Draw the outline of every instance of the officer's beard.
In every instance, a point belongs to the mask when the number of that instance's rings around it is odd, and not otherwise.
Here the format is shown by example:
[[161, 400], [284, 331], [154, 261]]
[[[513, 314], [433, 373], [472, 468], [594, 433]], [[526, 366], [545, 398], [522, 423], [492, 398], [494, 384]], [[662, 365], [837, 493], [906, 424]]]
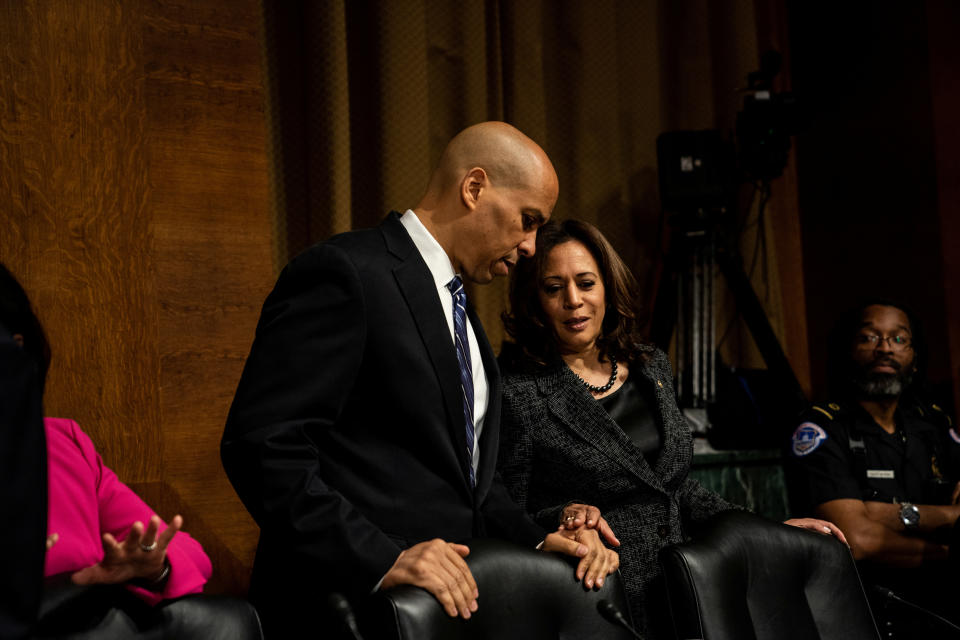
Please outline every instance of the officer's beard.
[[[899, 397], [913, 380], [914, 367], [912, 362], [907, 366], [903, 366], [893, 358], [880, 357], [860, 367], [855, 373], [853, 383], [862, 399], [885, 399]], [[871, 370], [879, 364], [895, 369], [895, 373], [876, 372]]]

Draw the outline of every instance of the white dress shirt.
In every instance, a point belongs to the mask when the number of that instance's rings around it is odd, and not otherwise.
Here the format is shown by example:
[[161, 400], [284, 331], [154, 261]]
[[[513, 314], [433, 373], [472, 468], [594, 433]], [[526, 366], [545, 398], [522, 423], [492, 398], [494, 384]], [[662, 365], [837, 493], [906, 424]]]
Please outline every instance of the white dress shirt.
[[[456, 344], [453, 316], [453, 297], [447, 285], [456, 274], [451, 261], [442, 247], [426, 228], [412, 210], [407, 210], [400, 219], [432, 275], [448, 327], [453, 344]], [[489, 392], [487, 379], [477, 341], [469, 316], [466, 320], [474, 389], [474, 434], [472, 466], [476, 477], [480, 457], [479, 442], [487, 409]]]

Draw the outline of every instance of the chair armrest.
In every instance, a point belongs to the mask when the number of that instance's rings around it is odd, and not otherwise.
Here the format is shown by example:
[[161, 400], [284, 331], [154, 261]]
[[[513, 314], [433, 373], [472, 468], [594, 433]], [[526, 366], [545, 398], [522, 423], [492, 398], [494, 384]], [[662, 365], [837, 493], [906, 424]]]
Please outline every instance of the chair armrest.
[[453, 639], [552, 640], [562, 638], [629, 639], [633, 636], [604, 619], [597, 610], [597, 605], [603, 598], [612, 603], [629, 619], [629, 611], [619, 571], [608, 577], [600, 590], [587, 590], [575, 577], [575, 559], [555, 554], [540, 552], [502, 541], [485, 539], [468, 542], [471, 552], [466, 560], [478, 585], [478, 611], [468, 620], [449, 617], [431, 594], [417, 587], [401, 586], [374, 595], [359, 618], [366, 637], [405, 640]]

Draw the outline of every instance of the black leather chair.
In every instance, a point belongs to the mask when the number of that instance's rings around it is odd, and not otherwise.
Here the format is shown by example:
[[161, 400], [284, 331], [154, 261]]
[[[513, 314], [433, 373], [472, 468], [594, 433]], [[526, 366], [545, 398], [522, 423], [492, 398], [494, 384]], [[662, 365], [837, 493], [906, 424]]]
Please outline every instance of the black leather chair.
[[724, 512], [710, 520], [693, 541], [669, 546], [660, 551], [660, 563], [664, 572], [673, 623], [678, 638], [714, 640], [876, 640], [880, 638], [852, 556], [848, 548], [832, 537], [766, 520], [746, 512]]
[[428, 591], [410, 586], [394, 588], [372, 598], [370, 608], [359, 616], [365, 640], [385, 638], [401, 640], [461, 639], [532, 640], [629, 639], [633, 637], [629, 632], [604, 618], [598, 611], [598, 603], [604, 599], [620, 610], [629, 622], [629, 611], [619, 573], [610, 574], [600, 591], [587, 590], [575, 580], [573, 559], [541, 552], [494, 540], [476, 540], [469, 543], [471, 551], [467, 561], [479, 589], [478, 610], [469, 620], [449, 617]]
[[199, 594], [187, 596], [152, 607], [144, 603], [120, 586], [90, 586], [62, 585], [46, 590], [41, 606], [39, 622], [32, 638], [70, 640], [161, 640], [165, 639], [202, 640], [262, 640], [263, 636], [257, 612], [249, 602], [235, 597]]

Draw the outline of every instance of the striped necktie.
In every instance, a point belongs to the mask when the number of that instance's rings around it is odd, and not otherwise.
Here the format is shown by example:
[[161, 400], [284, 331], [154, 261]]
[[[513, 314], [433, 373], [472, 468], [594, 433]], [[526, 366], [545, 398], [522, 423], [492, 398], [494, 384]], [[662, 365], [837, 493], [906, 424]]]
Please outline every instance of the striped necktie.
[[469, 473], [471, 487], [475, 487], [476, 483], [473, 465], [474, 435], [474, 393], [471, 358], [468, 339], [466, 320], [466, 296], [462, 281], [459, 276], [455, 276], [447, 285], [453, 297], [453, 319], [457, 358], [459, 366], [464, 418], [466, 427], [466, 440], [467, 444]]

